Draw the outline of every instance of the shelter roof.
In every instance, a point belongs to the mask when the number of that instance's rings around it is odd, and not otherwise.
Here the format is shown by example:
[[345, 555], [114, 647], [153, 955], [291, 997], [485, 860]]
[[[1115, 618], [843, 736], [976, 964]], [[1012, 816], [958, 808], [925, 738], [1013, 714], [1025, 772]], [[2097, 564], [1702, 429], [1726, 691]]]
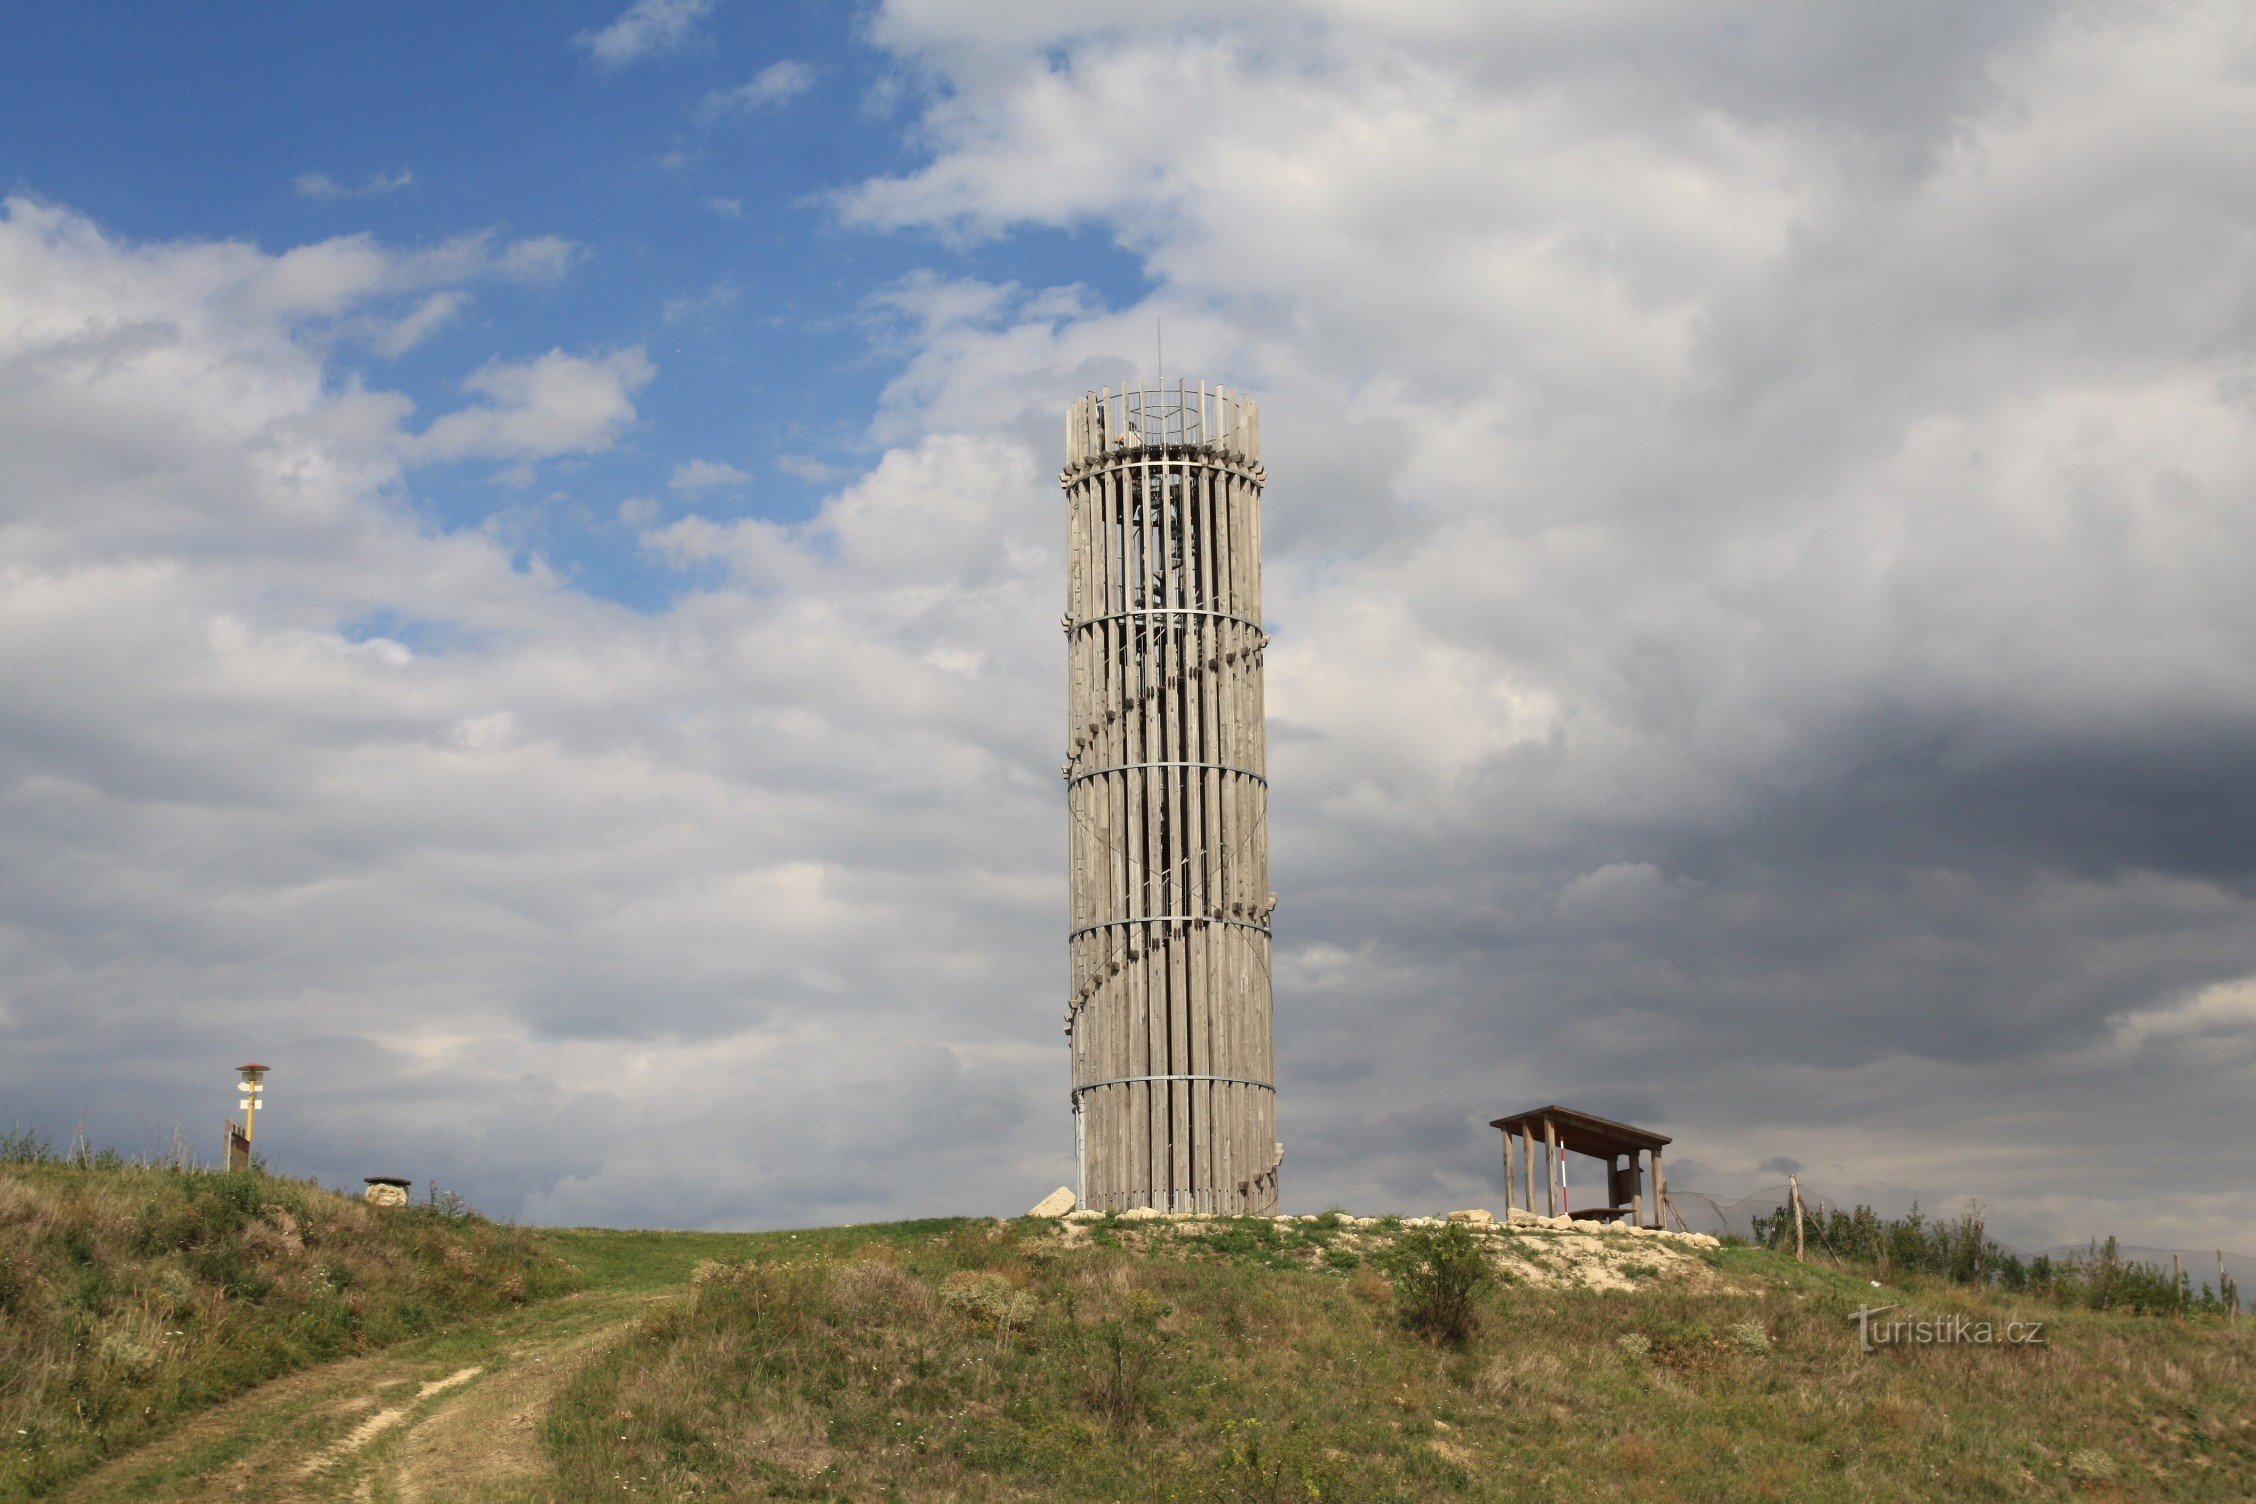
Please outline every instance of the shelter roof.
[[1492, 1120], [1491, 1126], [1516, 1135], [1525, 1129], [1540, 1138], [1545, 1121], [1550, 1121], [1562, 1149], [1601, 1158], [1655, 1150], [1673, 1141], [1668, 1136], [1588, 1113], [1553, 1104]]

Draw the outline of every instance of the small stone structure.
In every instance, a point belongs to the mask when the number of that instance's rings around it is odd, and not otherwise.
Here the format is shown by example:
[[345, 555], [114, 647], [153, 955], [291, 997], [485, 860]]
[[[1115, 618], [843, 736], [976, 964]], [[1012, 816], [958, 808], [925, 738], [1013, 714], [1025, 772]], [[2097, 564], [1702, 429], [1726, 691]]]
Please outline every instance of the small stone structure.
[[366, 1176], [364, 1198], [369, 1205], [380, 1207], [399, 1207], [407, 1205], [412, 1181], [406, 1178], [389, 1176]]

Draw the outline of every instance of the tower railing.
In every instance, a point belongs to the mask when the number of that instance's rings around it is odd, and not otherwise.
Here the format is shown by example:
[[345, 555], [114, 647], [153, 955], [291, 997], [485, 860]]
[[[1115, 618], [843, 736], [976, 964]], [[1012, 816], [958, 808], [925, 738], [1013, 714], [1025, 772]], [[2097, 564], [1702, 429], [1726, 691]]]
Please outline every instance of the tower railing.
[[1067, 410], [1068, 466], [1078, 466], [1109, 452], [1135, 448], [1214, 449], [1239, 462], [1258, 463], [1260, 448], [1260, 417], [1256, 402], [1231, 388], [1179, 381], [1171, 386], [1134, 386], [1116, 391], [1108, 387], [1087, 394]]

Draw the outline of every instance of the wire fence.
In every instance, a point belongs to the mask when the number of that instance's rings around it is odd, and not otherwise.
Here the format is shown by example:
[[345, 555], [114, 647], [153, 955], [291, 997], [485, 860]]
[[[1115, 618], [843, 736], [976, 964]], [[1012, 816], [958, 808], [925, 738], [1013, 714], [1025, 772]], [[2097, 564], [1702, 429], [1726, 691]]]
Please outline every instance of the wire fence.
[[[2114, 1239], [2030, 1250], [1989, 1238], [1977, 1212], [1971, 1213], [1974, 1238], [1998, 1255], [2013, 1257], [2025, 1267], [2046, 1259], [2050, 1264], [2084, 1266], [2105, 1259], [2184, 1287], [2195, 1300], [2220, 1301], [2229, 1293], [2244, 1307], [2256, 1306], [2248, 1293], [2256, 1279], [2256, 1255], [2224, 1249], [2186, 1249], [2122, 1243]], [[1670, 1225], [1719, 1237], [1734, 1236], [1758, 1244], [1792, 1246], [1792, 1185], [1780, 1182], [1734, 1198], [1669, 1186]], [[1831, 1196], [1805, 1182], [1800, 1187], [1806, 1253], [1834, 1266], [1871, 1262], [1864, 1248], [1834, 1246], [1845, 1219], [1853, 1227], [1856, 1211], [1870, 1207]], [[1953, 1226], [1957, 1218], [1925, 1222], [1930, 1230]]]

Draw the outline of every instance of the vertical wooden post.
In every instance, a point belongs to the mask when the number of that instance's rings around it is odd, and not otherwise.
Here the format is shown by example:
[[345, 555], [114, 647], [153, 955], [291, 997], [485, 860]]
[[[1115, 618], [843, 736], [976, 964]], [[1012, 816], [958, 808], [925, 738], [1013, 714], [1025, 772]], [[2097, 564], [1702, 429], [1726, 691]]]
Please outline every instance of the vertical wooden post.
[[1554, 1122], [1546, 1115], [1543, 1121], [1546, 1152], [1546, 1197], [1547, 1215], [1555, 1217], [1559, 1215], [1559, 1150]]
[[1804, 1230], [1802, 1202], [1797, 1177], [1789, 1175], [1790, 1199], [1794, 1222], [1795, 1255], [1798, 1262], [1804, 1261]]
[[2173, 1251], [2172, 1258], [2173, 1282], [2173, 1298], [2182, 1302], [2184, 1286], [2184, 1274], [2182, 1264], [2182, 1255]]
[[1505, 1204], [1505, 1222], [1509, 1224], [1514, 1194], [1514, 1157], [1511, 1131], [1507, 1128], [1502, 1131]]
[[1651, 1152], [1651, 1165], [1653, 1184], [1655, 1227], [1665, 1229], [1669, 1215], [1673, 1209], [1668, 1199], [1662, 1150], [1656, 1146]]
[[1535, 1194], [1536, 1174], [1536, 1155], [1532, 1130], [1523, 1118], [1521, 1127], [1525, 1185], [1525, 1206], [1531, 1216], [1538, 1214]]

